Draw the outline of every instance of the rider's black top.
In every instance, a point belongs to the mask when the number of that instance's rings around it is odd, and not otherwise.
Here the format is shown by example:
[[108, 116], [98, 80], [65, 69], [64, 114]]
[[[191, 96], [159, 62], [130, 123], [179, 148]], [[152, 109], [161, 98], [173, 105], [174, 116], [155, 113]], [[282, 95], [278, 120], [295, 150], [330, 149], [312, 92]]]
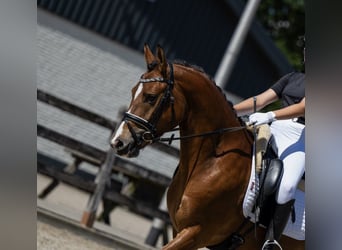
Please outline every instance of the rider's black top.
[[[305, 97], [305, 74], [298, 72], [293, 72], [284, 76], [280, 79], [272, 86], [271, 87], [282, 101], [282, 106], [285, 107], [298, 103]], [[301, 123], [305, 124], [305, 119], [304, 117], [300, 117], [299, 119]]]

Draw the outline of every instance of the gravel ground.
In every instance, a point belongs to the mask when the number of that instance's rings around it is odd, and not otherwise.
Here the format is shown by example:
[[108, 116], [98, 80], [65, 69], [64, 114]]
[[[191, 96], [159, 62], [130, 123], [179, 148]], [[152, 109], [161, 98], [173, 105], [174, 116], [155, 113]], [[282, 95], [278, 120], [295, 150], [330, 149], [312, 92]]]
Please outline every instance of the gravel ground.
[[[93, 229], [89, 229], [82, 226], [79, 223], [89, 198], [88, 194], [64, 184], [59, 184], [59, 186], [43, 200], [37, 198], [37, 205], [38, 209], [37, 216], [37, 250], [69, 250], [85, 250], [90, 249], [94, 250], [121, 249], [134, 249], [138, 250], [147, 249], [156, 249], [143, 244], [151, 226], [151, 221], [141, 216], [134, 214], [123, 208], [116, 208], [111, 214], [112, 225], [108, 226], [99, 222], [95, 222]], [[50, 183], [51, 179], [47, 177], [37, 174], [37, 194], [46, 186]], [[161, 245], [160, 240], [157, 245], [159, 249]], [[129, 248], [123, 246], [127, 244], [132, 246]], [[101, 206], [97, 212], [102, 211]]]
[[100, 242], [98, 238], [89, 234], [88, 235], [84, 234], [72, 227], [56, 222], [53, 223], [49, 220], [45, 218], [39, 218], [37, 222], [37, 249], [41, 249], [58, 250], [62, 249], [67, 250], [91, 250], [95, 249], [100, 250], [119, 249], [103, 239], [102, 238]]
[[[123, 207], [116, 208], [110, 215], [111, 223], [111, 227], [96, 221], [92, 229], [86, 228], [80, 225], [82, 214], [89, 198], [88, 194], [67, 185], [61, 183], [43, 200], [37, 198], [37, 250], [110, 250], [154, 250], [161, 249], [162, 245], [162, 238], [158, 240], [156, 248], [145, 245], [144, 241], [150, 229], [152, 221], [136, 214], [133, 214]], [[51, 179], [43, 175], [37, 174], [37, 195], [51, 182]], [[172, 232], [170, 227], [169, 232], [169, 238], [172, 239]], [[98, 208], [98, 215], [102, 210], [101, 206]], [[205, 250], [208, 248], [201, 248], [201, 250]]]

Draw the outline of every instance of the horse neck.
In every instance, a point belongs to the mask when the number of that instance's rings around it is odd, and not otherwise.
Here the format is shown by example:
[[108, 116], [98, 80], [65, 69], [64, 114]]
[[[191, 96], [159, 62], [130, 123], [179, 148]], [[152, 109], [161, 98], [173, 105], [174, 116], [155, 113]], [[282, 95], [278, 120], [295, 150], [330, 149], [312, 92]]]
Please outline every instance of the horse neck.
[[[187, 108], [183, 120], [180, 125], [180, 133], [183, 137], [185, 135], [198, 134], [213, 131], [224, 128], [241, 126], [241, 125], [233, 109], [226, 100], [224, 95], [218, 88], [205, 74], [190, 68], [179, 66], [182, 71], [180, 75], [176, 70], [175, 72], [179, 85], [186, 101]], [[198, 149], [199, 142], [203, 150], [209, 154], [212, 149], [206, 149], [206, 147], [213, 147], [212, 142], [214, 136], [207, 136], [209, 137], [204, 137], [187, 140], [182, 140], [181, 145], [181, 154], [187, 153], [190, 154], [194, 154], [193, 149]], [[203, 158], [207, 157], [204, 153], [200, 153]]]
[[225, 127], [239, 126], [240, 124], [233, 109], [229, 104], [222, 93], [218, 88], [205, 74], [194, 69], [182, 66], [179, 66], [175, 69], [181, 67], [182, 73], [175, 71], [175, 75], [179, 79], [178, 84], [180, 87], [186, 101], [187, 110], [184, 116], [184, 118], [180, 126], [184, 133], [198, 133], [216, 130]]

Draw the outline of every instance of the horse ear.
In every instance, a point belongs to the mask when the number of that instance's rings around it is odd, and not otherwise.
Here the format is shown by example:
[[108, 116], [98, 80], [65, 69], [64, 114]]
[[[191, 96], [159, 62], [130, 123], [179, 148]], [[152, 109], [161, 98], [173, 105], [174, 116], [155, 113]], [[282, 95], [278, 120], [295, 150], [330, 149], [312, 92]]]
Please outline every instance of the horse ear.
[[144, 55], [146, 63], [148, 70], [152, 69], [151, 68], [151, 65], [154, 65], [156, 61], [156, 59], [149, 47], [145, 42], [144, 49]]
[[160, 64], [160, 70], [162, 74], [163, 77], [166, 77], [167, 67], [167, 62], [164, 51], [160, 45], [157, 45], [157, 56], [159, 60]]

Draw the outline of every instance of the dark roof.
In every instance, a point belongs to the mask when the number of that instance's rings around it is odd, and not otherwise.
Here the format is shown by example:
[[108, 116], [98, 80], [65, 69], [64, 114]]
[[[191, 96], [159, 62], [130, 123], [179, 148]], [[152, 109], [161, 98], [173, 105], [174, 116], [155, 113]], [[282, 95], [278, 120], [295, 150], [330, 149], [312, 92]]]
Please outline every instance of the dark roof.
[[[141, 52], [146, 41], [154, 49], [158, 43], [165, 49], [169, 59], [181, 59], [203, 67], [208, 74], [214, 76], [237, 23], [244, 6], [241, 0], [212, 1], [208, 0], [187, 1], [179, 0], [168, 1], [150, 0], [132, 0], [128, 1], [116, 0], [85, 0], [81, 1], [71, 0], [38, 0], [38, 6], [108, 38]], [[224, 89], [242, 97], [250, 96], [267, 88], [282, 75], [292, 70], [290, 65], [282, 54], [276, 47], [261, 25], [256, 21], [253, 25], [237, 61], [231, 77]]]
[[[120, 50], [121, 54], [113, 54], [85, 42], [66, 33], [58, 28], [67, 22], [55, 16], [47, 15], [38, 11], [37, 42], [37, 88], [72, 104], [113, 120], [119, 121], [118, 112], [122, 106], [128, 107], [130, 97], [130, 90], [137, 81], [139, 77], [145, 70], [145, 65], [136, 66], [126, 59], [140, 60], [141, 54], [135, 53], [127, 48], [122, 48], [116, 43], [112, 44], [115, 50]], [[63, 111], [45, 103], [37, 101], [37, 123], [43, 126], [104, 151], [108, 150], [111, 131], [74, 115]], [[179, 159], [147, 146], [138, 158], [132, 158], [128, 160], [171, 178]], [[38, 136], [37, 143], [37, 151], [51, 157], [67, 162], [72, 162], [70, 155], [62, 146], [42, 138]], [[96, 36], [71, 24], [67, 31], [74, 34], [83, 33], [83, 36]], [[47, 19], [54, 25], [48, 26]], [[122, 54], [128, 56], [123, 58]], [[98, 39], [103, 40], [100, 36]]]

